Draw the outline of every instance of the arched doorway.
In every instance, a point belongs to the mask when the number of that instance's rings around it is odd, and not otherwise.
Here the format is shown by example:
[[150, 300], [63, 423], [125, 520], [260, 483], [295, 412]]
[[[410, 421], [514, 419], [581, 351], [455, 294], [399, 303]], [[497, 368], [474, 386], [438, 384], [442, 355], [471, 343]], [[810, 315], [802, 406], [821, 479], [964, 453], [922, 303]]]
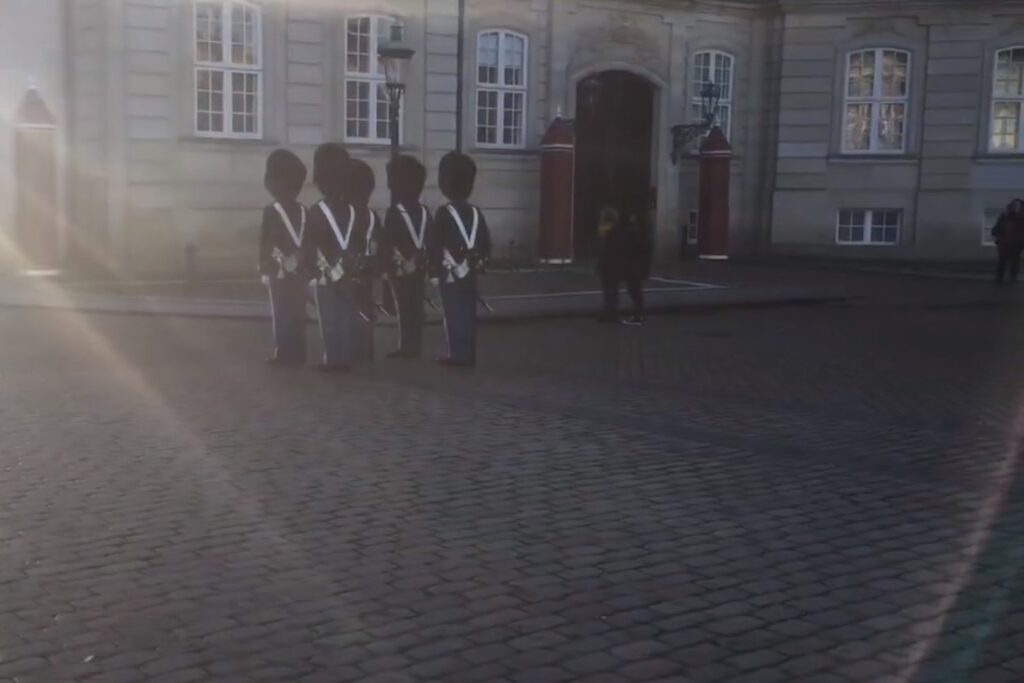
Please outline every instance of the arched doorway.
[[620, 207], [638, 202], [650, 202], [652, 183], [652, 157], [655, 86], [642, 76], [623, 70], [608, 70], [583, 79], [577, 84], [576, 103], [576, 137], [574, 231], [574, 248], [576, 261], [594, 260], [596, 253], [596, 232], [599, 212], [603, 206]]

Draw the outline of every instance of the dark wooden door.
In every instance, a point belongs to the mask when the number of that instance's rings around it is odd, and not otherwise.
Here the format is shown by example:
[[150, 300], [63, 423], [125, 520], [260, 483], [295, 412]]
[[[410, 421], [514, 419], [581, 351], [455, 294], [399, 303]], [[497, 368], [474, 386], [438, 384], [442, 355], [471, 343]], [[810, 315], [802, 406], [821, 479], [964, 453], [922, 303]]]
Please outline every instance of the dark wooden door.
[[654, 110], [654, 87], [646, 79], [626, 71], [607, 71], [580, 82], [577, 91], [574, 249], [577, 261], [592, 260], [596, 254], [596, 236], [598, 216], [602, 207], [611, 206], [620, 210], [649, 205], [651, 189], [651, 162]]

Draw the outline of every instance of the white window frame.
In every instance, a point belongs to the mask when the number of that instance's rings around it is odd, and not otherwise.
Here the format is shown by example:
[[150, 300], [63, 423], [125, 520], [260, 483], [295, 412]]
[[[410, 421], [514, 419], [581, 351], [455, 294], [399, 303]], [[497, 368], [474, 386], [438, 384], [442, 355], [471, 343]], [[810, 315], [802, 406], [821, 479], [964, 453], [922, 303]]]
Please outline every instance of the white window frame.
[[[868, 209], [857, 207], [844, 207], [836, 210], [835, 233], [835, 243], [840, 246], [894, 247], [899, 245], [902, 237], [904, 211], [898, 208], [876, 208]], [[899, 217], [899, 223], [896, 227], [896, 233], [895, 240], [891, 242], [879, 241], [873, 241], [871, 238], [874, 225], [874, 214], [885, 212], [896, 212]], [[841, 240], [839, 234], [841, 223], [841, 217], [844, 212], [864, 212], [863, 240]]]
[[[990, 106], [988, 144], [989, 152], [995, 154], [1019, 154], [1024, 153], [1024, 86], [1022, 86], [1021, 92], [1018, 96], [999, 95], [996, 90], [999, 56], [1004, 53], [1011, 53], [1016, 50], [1024, 51], [1024, 45], [1016, 45], [999, 49], [994, 54], [992, 65]], [[1016, 148], [1011, 149], [1003, 149], [994, 147], [996, 105], [1000, 103], [1012, 103], [1018, 105], [1017, 142]]]
[[[995, 247], [996, 244], [990, 232], [998, 219], [1006, 209], [1002, 208], [986, 208], [982, 213], [981, 238], [981, 245], [984, 247]], [[990, 215], [994, 215], [994, 219], [990, 223], [989, 219]]]
[[[262, 139], [264, 125], [264, 68], [263, 9], [261, 5], [243, 0], [197, 0], [192, 3], [193, 10], [191, 37], [194, 63], [192, 89], [193, 128], [197, 137], [221, 139]], [[219, 72], [223, 74], [223, 131], [203, 131], [199, 129], [198, 108], [199, 74], [202, 71]], [[256, 130], [252, 132], [234, 132], [233, 103], [234, 93], [232, 83], [235, 74], [255, 75], [257, 80], [256, 99]], [[222, 61], [200, 61], [198, 51], [198, 13], [200, 4], [221, 6], [221, 33]], [[256, 59], [254, 64], [237, 64], [232, 61], [232, 11], [234, 7], [242, 7], [255, 13], [255, 46]]]
[[[476, 89], [474, 94], [473, 111], [475, 115], [473, 128], [475, 144], [478, 148], [489, 149], [525, 149], [527, 140], [529, 101], [529, 77], [530, 48], [529, 35], [513, 30], [498, 28], [486, 28], [477, 33], [476, 51], [474, 60]], [[497, 101], [496, 142], [481, 142], [479, 132], [479, 113], [480, 107], [479, 98], [481, 92], [497, 92]], [[482, 37], [491, 34], [498, 34], [498, 83], [484, 83], [480, 81], [480, 58]], [[520, 141], [516, 143], [505, 143], [501, 141], [505, 127], [505, 112], [504, 95], [508, 93], [521, 94], [523, 103], [520, 130]], [[503, 83], [506, 65], [504, 44], [507, 37], [513, 37], [523, 40], [523, 61], [522, 70], [523, 76], [521, 85], [510, 85]]]
[[[728, 97], [720, 99], [718, 105], [718, 110], [725, 109], [728, 113], [728, 119], [727, 124], [723, 131], [727, 139], [731, 140], [731, 131], [734, 113], [733, 103], [735, 99], [735, 78], [736, 60], [733, 54], [719, 50], [701, 50], [694, 53], [692, 65], [690, 70], [691, 86], [691, 107], [696, 106], [703, 115], [704, 109], [704, 104], [701, 92], [704, 81], [698, 81], [696, 71], [699, 58], [705, 55], [709, 56], [709, 74], [710, 82], [720, 86], [724, 84], [717, 83], [715, 64], [717, 57], [722, 57], [728, 60], [728, 71], [729, 75], [728, 90]], [[716, 123], [720, 123], [718, 112], [716, 111]]]
[[[901, 155], [906, 153], [909, 129], [912, 81], [912, 55], [909, 50], [891, 47], [871, 47], [855, 49], [846, 53], [843, 86], [843, 98], [842, 119], [840, 131], [842, 153], [849, 155]], [[889, 104], [902, 104], [904, 108], [902, 137], [900, 149], [881, 149], [879, 143], [880, 110], [882, 106]], [[868, 149], [852, 149], [847, 146], [847, 121], [849, 105], [865, 104], [870, 106], [870, 134]], [[886, 96], [882, 94], [883, 77], [882, 64], [886, 51], [906, 55], [906, 89], [902, 96]], [[871, 96], [859, 96], [855, 97], [850, 95], [850, 69], [853, 56], [865, 53], [874, 53], [875, 67]]]
[[[345, 142], [356, 144], [375, 145], [389, 145], [391, 141], [390, 134], [390, 122], [388, 133], [382, 137], [376, 136], [379, 110], [376, 94], [379, 87], [386, 86], [386, 76], [378, 58], [378, 48], [382, 37], [379, 30], [381, 21], [394, 23], [400, 21], [398, 17], [387, 15], [360, 14], [344, 17], [344, 44], [343, 48], [344, 72], [342, 92], [343, 130], [343, 138]], [[360, 82], [369, 84], [370, 92], [368, 119], [368, 136], [354, 136], [348, 134], [348, 82]], [[349, 27], [351, 21], [370, 20], [369, 72], [351, 72], [348, 65], [349, 47]], [[399, 101], [398, 122], [399, 145], [404, 142], [404, 117], [406, 96]]]

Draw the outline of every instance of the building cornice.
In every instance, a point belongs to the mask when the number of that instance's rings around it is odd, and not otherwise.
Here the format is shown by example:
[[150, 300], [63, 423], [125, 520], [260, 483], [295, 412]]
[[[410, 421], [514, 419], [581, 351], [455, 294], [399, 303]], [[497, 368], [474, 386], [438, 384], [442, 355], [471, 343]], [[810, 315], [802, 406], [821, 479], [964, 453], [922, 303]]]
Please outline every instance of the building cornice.
[[909, 11], [943, 9], [966, 10], [1024, 10], [1024, 0], [972, 0], [970, 7], [965, 7], [964, 0], [680, 0], [664, 3], [695, 9], [717, 10], [780, 11], [787, 14], [854, 12], [858, 13], [883, 11], [901, 13]]
[[952, 9], [957, 10], [989, 10], [1024, 9], [1024, 0], [974, 0], [968, 8], [962, 0], [789, 0], [777, 0], [774, 4], [787, 14], [848, 12], [853, 11], [857, 13], [883, 11], [901, 14], [916, 10]]

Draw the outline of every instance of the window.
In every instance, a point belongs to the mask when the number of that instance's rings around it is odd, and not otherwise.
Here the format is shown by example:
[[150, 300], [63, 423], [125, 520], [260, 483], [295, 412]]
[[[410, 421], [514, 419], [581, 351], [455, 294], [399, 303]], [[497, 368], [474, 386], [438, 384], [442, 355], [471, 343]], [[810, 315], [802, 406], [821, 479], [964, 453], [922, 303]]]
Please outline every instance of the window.
[[851, 245], [894, 245], [898, 243], [900, 230], [902, 222], [902, 210], [894, 209], [842, 209], [838, 212], [836, 240], [838, 244]]
[[211, 137], [257, 138], [262, 135], [262, 38], [260, 9], [252, 4], [230, 0], [196, 1], [194, 8], [195, 40], [195, 123], [197, 135]]
[[706, 51], [695, 54], [691, 101], [691, 116], [694, 122], [703, 121], [707, 112], [701, 94], [703, 87], [709, 83], [720, 87], [720, 100], [715, 112], [715, 123], [721, 127], [727, 138], [731, 138], [731, 111], [733, 88], [733, 56], [715, 51]]
[[880, 48], [852, 52], [847, 55], [843, 150], [848, 153], [900, 153], [904, 151], [908, 103], [910, 54], [901, 50]]
[[[388, 17], [352, 17], [346, 21], [345, 104], [345, 141], [377, 144], [390, 142], [390, 128], [391, 106], [387, 91], [384, 69], [377, 56], [379, 41], [387, 39], [395, 20]], [[401, 109], [398, 116], [401, 122]]]
[[981, 229], [981, 242], [982, 246], [994, 246], [996, 245], [990, 232], [1005, 209], [986, 209], [984, 213]]
[[503, 147], [523, 147], [525, 142], [528, 43], [526, 36], [506, 31], [485, 31], [478, 35], [476, 108], [477, 116], [477, 143], [482, 146]]
[[996, 152], [1018, 152], [1024, 150], [1024, 137], [1022, 127], [1024, 120], [1021, 110], [1024, 105], [1024, 47], [1014, 47], [997, 52], [995, 60], [991, 117], [990, 150]]
[[694, 244], [698, 242], [698, 212], [695, 210], [688, 210], [688, 220], [686, 226], [686, 241], [690, 244]]

